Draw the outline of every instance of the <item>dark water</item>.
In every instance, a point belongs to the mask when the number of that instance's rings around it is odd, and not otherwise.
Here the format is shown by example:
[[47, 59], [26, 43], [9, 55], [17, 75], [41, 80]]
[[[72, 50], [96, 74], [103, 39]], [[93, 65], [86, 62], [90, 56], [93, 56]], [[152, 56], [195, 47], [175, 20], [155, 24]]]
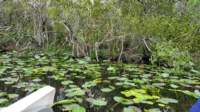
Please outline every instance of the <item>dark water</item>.
[[[115, 83], [117, 83], [117, 81], [110, 81], [112, 82], [100, 84], [90, 89], [90, 90], [86, 95], [85, 97], [91, 97], [92, 94], [93, 96], [92, 97], [97, 98], [102, 97], [106, 99], [109, 103], [105, 106], [101, 107], [92, 107], [91, 104], [85, 101], [82, 101], [84, 102], [80, 105], [86, 108], [87, 112], [122, 112], [124, 107], [130, 107], [133, 105], [127, 105], [125, 106], [121, 104], [115, 102], [113, 99], [114, 96], [119, 96], [121, 91], [132, 88], [130, 87], [125, 88], [121, 87], [117, 87], [115, 90], [108, 94], [104, 93], [103, 93], [99, 90], [102, 88], [108, 87], [110, 84], [114, 86]], [[163, 96], [171, 98], [178, 99], [180, 103], [176, 104], [170, 104], [168, 105], [172, 108], [165, 109], [167, 108], [162, 108], [156, 105], [154, 105], [153, 108], [159, 108], [164, 112], [188, 112], [189, 108], [194, 104], [196, 100], [194, 97], [188, 96], [178, 92], [174, 92], [170, 91], [166, 88], [161, 88], [160, 90], [161, 92], [159, 93]], [[56, 86], [57, 90], [56, 96], [56, 100], [64, 99], [68, 98], [64, 96], [64, 91], [62, 90], [67, 89], [59, 84], [57, 85], [54, 85], [50, 83], [50, 85], [54, 86], [54, 87]], [[143, 104], [134, 104], [134, 106], [138, 107], [137, 110], [137, 112], [141, 112], [146, 108], [152, 108], [152, 106], [147, 105]], [[76, 85], [80, 86], [85, 82], [85, 78], [84, 80], [80, 79], [73, 79], [72, 77], [72, 80], [74, 80]], [[60, 108], [59, 107], [55, 107], [54, 110], [54, 112], [62, 112]], [[107, 80], [108, 76], [105, 74], [102, 76], [102, 80]], [[56, 81], [53, 80], [49, 82], [54, 82], [54, 84], [55, 84]], [[131, 78], [130, 76], [129, 78]]]
[[[73, 81], [75, 85], [83, 89], [81, 86], [85, 83], [89, 81], [97, 79], [101, 79], [102, 83], [97, 84], [96, 86], [92, 87], [87, 90], [83, 90], [86, 91], [84, 96], [78, 97], [82, 99], [83, 99], [82, 103], [79, 103], [79, 105], [85, 108], [87, 112], [122, 112], [124, 107], [130, 107], [134, 106], [139, 111], [137, 112], [146, 110], [144, 109], [159, 108], [161, 111], [166, 112], [187, 112], [191, 106], [196, 100], [195, 98], [181, 93], [179, 92], [175, 92], [168, 89], [169, 88], [171, 88], [167, 85], [163, 86], [157, 86], [159, 87], [155, 88], [159, 90], [159, 95], [162, 96], [171, 98], [178, 99], [179, 103], [175, 104], [171, 104], [167, 105], [171, 108], [162, 107], [158, 106], [156, 102], [154, 105], [143, 104], [123, 105], [119, 103], [116, 103], [113, 98], [115, 96], [122, 96], [121, 91], [128, 90], [135, 86], [128, 85], [126, 86], [122, 85], [118, 86], [116, 84], [120, 82], [125, 82], [124, 80], [128, 80], [132, 81], [136, 79], [140, 79], [144, 81], [139, 84], [138, 84], [137, 88], [141, 88], [144, 86], [151, 86], [155, 83], [159, 83], [163, 82], [160, 80], [166, 80], [164, 79], [156, 79], [159, 77], [155, 76], [154, 77], [155, 72], [151, 69], [148, 68], [144, 70], [128, 71], [124, 70], [123, 67], [117, 67], [119, 68], [115, 75], [108, 73], [107, 69], [109, 65], [102, 65], [101, 68], [101, 73], [102, 73], [100, 77], [93, 78], [89, 78], [79, 73], [74, 74], [74, 73], [65, 72], [64, 78], [63, 76], [62, 79], [57, 80], [52, 76], [56, 75], [52, 72], [47, 72], [44, 74], [39, 76], [29, 77], [25, 77], [20, 81], [12, 85], [6, 84], [4, 84], [4, 81], [0, 81], [0, 85], [4, 86], [0, 86], [0, 91], [3, 91], [9, 93], [14, 93], [19, 94], [19, 97], [15, 99], [11, 100], [10, 104], [25, 96], [31, 93], [44, 85], [48, 85], [52, 86], [56, 88], [56, 91], [55, 102], [57, 101], [72, 98], [67, 96], [66, 96], [64, 91], [70, 88], [70, 87], [62, 85], [61, 82], [67, 80]], [[104, 106], [103, 107], [93, 106], [88, 102], [84, 99], [87, 98], [105, 98], [108, 103]], [[38, 111], [41, 112], [62, 112], [62, 105], [54, 106], [52, 110], [48, 108]], [[103, 88], [109, 87], [110, 86], [116, 87], [113, 91], [109, 93], [105, 93], [100, 90]], [[123, 78], [119, 80], [111, 80], [108, 78], [112, 77], [116, 77], [114, 76], [118, 76], [118, 78]], [[195, 88], [191, 87], [182, 87], [180, 89], [188, 90], [192, 90]], [[38, 82], [31, 81], [36, 78], [34, 77], [38, 77], [42, 80]], [[32, 86], [37, 86], [39, 87], [33, 89], [33, 91], [28, 90], [24, 91], [25, 89], [32, 88]], [[15, 87], [14, 85], [17, 85], [23, 83], [26, 82], [26, 85], [21, 85], [21, 87]], [[152, 74], [152, 76], [148, 77], [147, 77], [142, 74]], [[82, 76], [84, 77], [79, 77]]]

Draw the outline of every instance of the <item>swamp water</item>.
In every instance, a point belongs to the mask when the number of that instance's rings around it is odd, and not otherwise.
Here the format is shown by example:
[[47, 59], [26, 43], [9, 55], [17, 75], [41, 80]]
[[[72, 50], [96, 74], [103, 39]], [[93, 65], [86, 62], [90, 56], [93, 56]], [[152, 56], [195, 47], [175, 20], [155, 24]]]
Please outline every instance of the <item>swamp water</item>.
[[193, 69], [185, 71], [178, 71], [174, 69], [165, 68], [147, 65], [139, 65], [116, 63], [115, 64], [106, 62], [100, 63], [93, 63], [88, 59], [73, 59], [65, 54], [60, 55], [50, 54], [43, 54], [23, 56], [13, 53], [7, 54], [0, 54], [0, 106], [3, 107], [8, 105], [46, 85], [50, 85], [56, 88], [55, 104], [51, 106], [54, 112], [66, 112], [70, 111], [75, 112], [144, 112], [187, 112], [191, 106], [197, 99], [200, 95], [199, 88], [200, 90], [200, 73]]

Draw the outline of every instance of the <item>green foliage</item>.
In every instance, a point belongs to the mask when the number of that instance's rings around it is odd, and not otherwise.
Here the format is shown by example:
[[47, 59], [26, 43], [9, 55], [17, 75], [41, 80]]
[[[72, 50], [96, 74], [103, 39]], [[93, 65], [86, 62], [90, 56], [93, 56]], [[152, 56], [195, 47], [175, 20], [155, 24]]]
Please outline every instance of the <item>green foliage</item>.
[[191, 20], [192, 19], [194, 23], [196, 23], [200, 24], [200, 23], [197, 18], [199, 18], [200, 16], [200, 14], [196, 13], [193, 12], [197, 12], [200, 11], [200, 6], [199, 8], [200, 2], [199, 0], [189, 0], [187, 4], [188, 4], [188, 12], [191, 16]]
[[160, 64], [158, 65], [166, 64], [166, 66], [172, 66], [176, 68], [176, 67], [179, 68], [177, 67], [181, 67], [183, 68], [188, 66], [186, 65], [190, 65], [191, 59], [191, 58], [188, 52], [181, 51], [177, 48], [174, 46], [173, 46], [172, 42], [167, 42], [169, 43], [163, 42], [161, 43], [156, 44], [156, 45], [152, 53], [151, 61], [153, 64], [158, 63]]
[[[200, 47], [199, 30], [199, 23], [198, 19], [199, 15], [197, 12], [199, 11], [199, 0], [188, 0], [186, 4], [182, 1], [161, 0], [147, 1], [127, 0], [123, 1], [119, 0], [110, 0], [106, 1], [98, 0], [82, 0], [78, 1], [70, 0], [48, 0], [29, 2], [25, 0], [21, 1], [3, 1], [0, 10], [2, 14], [0, 18], [6, 18], [2, 20], [3, 26], [9, 26], [5, 31], [0, 29], [1, 43], [13, 42], [22, 49], [32, 49], [37, 47], [36, 43], [42, 48], [46, 49], [47, 51], [58, 52], [72, 51], [71, 54], [78, 57], [88, 56], [99, 61], [101, 57], [108, 59], [124, 54], [125, 54], [127, 59], [136, 55], [143, 56], [144, 43], [140, 40], [147, 39], [151, 40], [148, 45], [156, 49], [152, 49], [153, 55], [153, 63], [161, 58], [160, 54], [164, 55], [161, 50], [173, 50], [170, 52], [168, 51], [169, 55], [177, 55], [172, 51], [179, 52], [177, 57], [173, 63], [171, 59], [167, 60], [172, 66], [176, 63], [184, 63], [182, 61], [188, 59], [182, 59], [185, 51], [192, 54], [198, 51]], [[128, 60], [141, 61], [138, 58]], [[169, 57], [166, 52], [165, 57]], [[155, 54], [159, 54], [156, 58]], [[168, 46], [170, 46], [176, 49], [173, 49]], [[128, 48], [131, 51], [127, 51]], [[161, 48], [157, 47], [161, 46]], [[180, 58], [180, 60], [176, 60]]]
[[[59, 92], [58, 101], [52, 107], [58, 106], [62, 111], [85, 112], [88, 108], [94, 111], [115, 111], [119, 108], [125, 112], [140, 111], [141, 107], [145, 112], [158, 112], [172, 110], [180, 110], [170, 105], [178, 106], [187, 98], [192, 101], [185, 104], [190, 106], [193, 101], [200, 96], [199, 87], [199, 73], [192, 62], [193, 59], [198, 64], [200, 48], [200, 20], [199, 22], [200, 14], [200, 0], [31, 0], [0, 0], [0, 52], [9, 51], [19, 51], [5, 54], [0, 54], [0, 84], [5, 85], [0, 88], [0, 106], [6, 106], [16, 100], [23, 95], [34, 91], [45, 85], [52, 85], [58, 88]], [[138, 65], [119, 63], [107, 63], [107, 60], [143, 63], [148, 63], [149, 58], [152, 65]], [[103, 63], [94, 63], [94, 60], [99, 61]], [[184, 111], [189, 108], [184, 106]]]

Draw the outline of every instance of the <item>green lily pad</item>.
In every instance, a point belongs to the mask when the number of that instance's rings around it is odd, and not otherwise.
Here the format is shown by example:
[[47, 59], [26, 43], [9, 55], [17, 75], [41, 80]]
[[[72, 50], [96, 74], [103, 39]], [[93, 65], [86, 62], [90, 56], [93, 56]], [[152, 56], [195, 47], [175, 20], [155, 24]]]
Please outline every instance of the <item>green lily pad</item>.
[[90, 88], [96, 86], [96, 82], [94, 81], [89, 81], [85, 83], [81, 86], [84, 88]]
[[171, 87], [175, 89], [179, 87], [180, 86], [178, 86], [174, 84], [170, 84], [170, 88]]
[[80, 106], [81, 107], [79, 107], [72, 109], [72, 112], [86, 112], [86, 109], [85, 108]]
[[62, 81], [61, 84], [65, 86], [73, 83], [74, 82], [69, 80], [67, 81]]
[[74, 104], [63, 105], [62, 107], [64, 108], [62, 110], [65, 112], [71, 111], [74, 112], [86, 112], [85, 108], [83, 107], [78, 104], [72, 103]]
[[165, 78], [169, 77], [169, 74], [167, 73], [162, 73], [161, 76]]
[[0, 97], [3, 97], [7, 95], [7, 93], [5, 92], [0, 92]]
[[117, 102], [125, 105], [129, 105], [134, 103], [133, 100], [127, 99], [119, 96], [116, 96], [112, 98]]
[[8, 98], [10, 99], [14, 99], [20, 96], [17, 94], [8, 94]]
[[107, 105], [107, 101], [103, 98], [96, 98], [98, 99], [90, 98], [85, 99], [93, 105], [98, 106], [103, 106]]
[[165, 104], [176, 103], [178, 103], [178, 100], [170, 98], [161, 98], [157, 100], [157, 102]]
[[0, 106], [6, 106], [9, 102], [9, 100], [5, 98], [0, 98]]
[[130, 107], [125, 107], [123, 108], [123, 112], [140, 112], [142, 110], [134, 106], [128, 106]]
[[113, 90], [110, 88], [102, 88], [101, 91], [107, 93], [111, 92]]
[[84, 96], [85, 95], [85, 91], [81, 90], [83, 89], [77, 88], [73, 88], [71, 89], [65, 90], [66, 95], [65, 93], [65, 95], [68, 97], [80, 96]]
[[107, 87], [109, 88], [102, 88], [101, 91], [107, 93], [108, 93], [114, 90], [116, 88], [112, 86]]
[[67, 99], [59, 101], [55, 103], [54, 103], [52, 107], [56, 105], [63, 105], [75, 103], [78, 102], [74, 99]]

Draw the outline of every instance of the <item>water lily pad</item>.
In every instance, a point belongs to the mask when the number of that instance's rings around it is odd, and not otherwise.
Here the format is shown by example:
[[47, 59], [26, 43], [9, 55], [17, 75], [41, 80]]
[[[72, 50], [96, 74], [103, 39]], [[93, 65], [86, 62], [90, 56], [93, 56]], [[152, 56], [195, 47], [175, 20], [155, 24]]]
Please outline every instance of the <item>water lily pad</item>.
[[154, 83], [151, 85], [158, 87], [162, 87], [166, 85], [165, 83]]
[[177, 92], [180, 92], [192, 97], [197, 98], [199, 98], [200, 96], [200, 94], [186, 90], [179, 90], [169, 89], [169, 90]]
[[5, 98], [0, 98], [0, 106], [4, 106], [8, 104], [9, 102], [9, 100]]
[[37, 78], [31, 81], [35, 82], [41, 82], [42, 80], [38, 78]]
[[89, 63], [85, 60], [77, 60], [79, 64], [87, 64]]
[[[39, 70], [44, 71], [46, 71], [53, 72], [57, 70], [58, 69], [52, 66], [44, 66], [46, 67], [39, 68]], [[37, 72], [37, 71], [36, 70], [36, 72]]]
[[72, 84], [68, 86], [71, 88], [80, 88], [76, 85]]
[[134, 103], [133, 100], [124, 98], [119, 96], [116, 96], [112, 98], [117, 102], [125, 105], [129, 105]]
[[145, 89], [129, 89], [131, 90], [122, 91], [121, 93], [125, 95], [127, 97], [135, 96], [134, 97], [136, 98], [133, 99], [134, 103], [140, 103], [151, 104], [152, 106], [153, 102], [148, 100], [158, 99], [159, 97], [160, 96], [150, 95], [149, 95]]
[[107, 69], [108, 72], [112, 73], [116, 73], [117, 69], [115, 67], [111, 66], [110, 65]]
[[137, 112], [131, 108], [127, 108], [127, 107], [123, 109], [123, 112]]
[[103, 98], [96, 98], [98, 99], [90, 98], [85, 99], [93, 105], [98, 106], [103, 106], [107, 105], [107, 101]]
[[79, 105], [80, 104], [72, 103], [74, 104], [65, 105], [61, 106], [64, 108], [62, 109], [64, 112], [68, 111], [77, 112], [86, 112], [85, 108]]
[[69, 80], [65, 81], [62, 81], [61, 84], [65, 86], [73, 83], [73, 81]]
[[66, 100], [62, 100], [57, 102], [53, 104], [53, 106], [58, 105], [63, 105], [75, 103], [78, 102], [74, 99], [64, 99]]
[[174, 84], [170, 84], [170, 88], [171, 87], [175, 89], [179, 87], [180, 86], [178, 86]]
[[161, 98], [157, 100], [157, 102], [165, 104], [176, 103], [178, 103], [178, 100], [170, 98]]
[[128, 106], [130, 107], [125, 107], [123, 108], [123, 112], [141, 112], [143, 111], [139, 108], [134, 106]]
[[19, 97], [19, 95], [17, 94], [8, 94], [8, 98], [10, 99], [14, 99]]
[[0, 92], [0, 97], [3, 97], [7, 95], [7, 93], [5, 92]]
[[193, 97], [198, 98], [200, 97], [200, 94], [199, 93], [191, 92], [187, 90], [181, 90], [183, 91], [179, 91]]
[[114, 76], [108, 77], [109, 80], [115, 80], [119, 78], [120, 77]]
[[107, 93], [111, 92], [113, 89], [109, 88], [102, 88], [101, 91]]
[[94, 81], [87, 81], [89, 82], [85, 82], [82, 86], [84, 88], [90, 88], [96, 86], [96, 82]]
[[72, 112], [86, 112], [86, 109], [85, 108], [80, 106], [81, 107], [79, 107], [72, 109]]
[[146, 90], [142, 89], [129, 89], [131, 90], [122, 91], [121, 93], [125, 95], [127, 97], [140, 95], [138, 94], [146, 94]]
[[79, 88], [74, 88], [66, 90], [65, 91], [66, 94], [64, 94], [68, 97], [80, 96], [84, 96], [85, 95], [85, 91], [84, 91]]
[[116, 88], [112, 86], [107, 87], [109, 88], [102, 88], [101, 91], [107, 93], [108, 93], [114, 90]]
[[165, 78], [169, 77], [169, 74], [167, 73], [162, 73], [161, 76]]

